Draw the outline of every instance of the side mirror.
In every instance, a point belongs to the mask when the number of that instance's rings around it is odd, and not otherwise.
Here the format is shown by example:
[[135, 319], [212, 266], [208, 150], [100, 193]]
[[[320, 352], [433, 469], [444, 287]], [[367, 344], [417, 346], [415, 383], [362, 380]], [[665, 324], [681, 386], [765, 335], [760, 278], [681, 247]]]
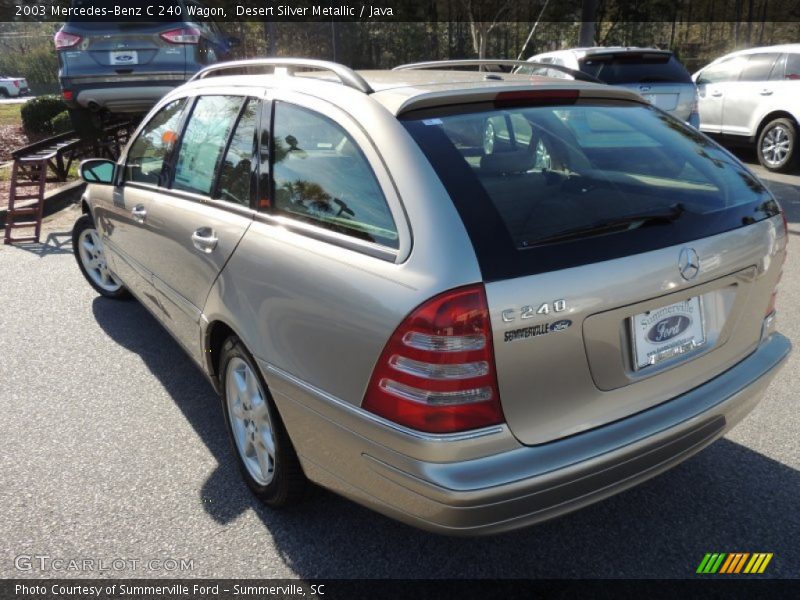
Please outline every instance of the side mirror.
[[116, 164], [110, 160], [104, 159], [89, 159], [81, 162], [79, 169], [81, 177], [86, 183], [111, 185], [113, 183]]

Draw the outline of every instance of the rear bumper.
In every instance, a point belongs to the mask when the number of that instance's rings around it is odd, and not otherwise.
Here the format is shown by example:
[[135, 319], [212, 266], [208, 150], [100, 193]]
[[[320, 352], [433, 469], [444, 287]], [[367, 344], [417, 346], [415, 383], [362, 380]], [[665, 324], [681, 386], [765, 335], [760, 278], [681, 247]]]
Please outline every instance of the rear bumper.
[[115, 113], [140, 113], [149, 111], [163, 96], [186, 82], [186, 77], [180, 73], [173, 75], [163, 75], [127, 77], [121, 76], [112, 81], [107, 77], [62, 78], [60, 82], [61, 90], [70, 90], [73, 94], [73, 100], [66, 103], [70, 109], [83, 108], [95, 110], [108, 110]]
[[715, 441], [750, 412], [792, 349], [789, 340], [775, 333], [752, 354], [721, 376], [679, 397], [626, 419], [554, 442], [528, 447], [519, 445], [505, 426], [463, 437], [429, 436], [401, 431], [351, 406], [332, 400], [265, 363], [261, 364], [308, 476], [320, 484], [404, 522], [438, 533], [468, 535], [490, 534], [519, 528], [575, 510], [631, 487], [674, 466]]

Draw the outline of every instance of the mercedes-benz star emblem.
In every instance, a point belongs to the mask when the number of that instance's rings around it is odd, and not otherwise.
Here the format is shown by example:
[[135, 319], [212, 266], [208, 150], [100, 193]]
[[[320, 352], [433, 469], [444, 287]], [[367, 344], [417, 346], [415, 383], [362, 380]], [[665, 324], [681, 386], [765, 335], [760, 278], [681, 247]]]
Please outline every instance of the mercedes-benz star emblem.
[[700, 263], [698, 253], [692, 248], [684, 248], [680, 251], [678, 266], [679, 271], [684, 280], [688, 281], [694, 279], [700, 271]]

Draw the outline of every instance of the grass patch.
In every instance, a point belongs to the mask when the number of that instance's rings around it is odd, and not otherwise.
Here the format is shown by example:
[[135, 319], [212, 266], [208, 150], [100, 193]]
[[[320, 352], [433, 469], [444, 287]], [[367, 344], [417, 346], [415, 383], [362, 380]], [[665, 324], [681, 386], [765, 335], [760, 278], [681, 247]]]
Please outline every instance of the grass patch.
[[0, 126], [11, 125], [21, 125], [21, 113], [20, 115], [21, 108], [25, 105], [22, 103], [17, 103], [13, 104], [4, 104], [0, 105]]

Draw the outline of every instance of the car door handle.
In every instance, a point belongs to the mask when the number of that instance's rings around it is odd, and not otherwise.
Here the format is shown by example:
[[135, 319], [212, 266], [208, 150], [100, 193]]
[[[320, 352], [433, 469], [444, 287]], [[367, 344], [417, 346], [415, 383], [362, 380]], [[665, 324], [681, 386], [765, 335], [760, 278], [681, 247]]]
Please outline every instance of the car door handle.
[[716, 97], [720, 97], [723, 95], [721, 91], [713, 91], [712, 93], [711, 91], [711, 96]]
[[760, 95], [765, 96], [771, 95], [773, 92], [773, 91], [768, 89], [764, 89], [760, 91]]
[[131, 213], [133, 220], [140, 224], [143, 224], [147, 216], [147, 212], [143, 205], [137, 205], [132, 209]]
[[218, 242], [218, 238], [213, 230], [208, 227], [202, 227], [193, 232], [191, 236], [192, 243], [196, 249], [204, 253], [211, 253], [216, 247]]

